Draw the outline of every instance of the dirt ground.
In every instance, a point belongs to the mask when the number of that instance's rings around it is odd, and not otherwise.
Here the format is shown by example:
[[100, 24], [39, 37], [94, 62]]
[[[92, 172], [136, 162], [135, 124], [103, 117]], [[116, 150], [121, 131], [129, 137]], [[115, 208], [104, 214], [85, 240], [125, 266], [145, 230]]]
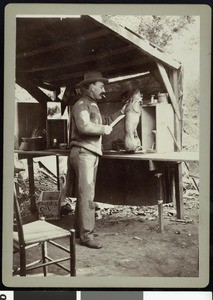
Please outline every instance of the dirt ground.
[[[90, 249], [80, 245], [79, 240], [76, 239], [77, 276], [117, 277], [195, 277], [199, 276], [198, 253], [199, 247], [198, 238], [199, 216], [199, 202], [197, 190], [186, 190], [184, 194], [184, 220], [176, 220], [176, 211], [172, 204], [164, 204], [163, 213], [164, 233], [159, 233], [157, 206], [138, 207], [103, 205], [99, 203], [99, 209], [96, 213], [97, 217], [96, 224], [96, 237], [102, 244], [104, 248], [98, 249]], [[74, 214], [73, 209], [68, 215], [62, 216], [59, 220], [50, 222], [56, 225], [69, 229], [72, 227]], [[49, 267], [49, 273], [66, 276], [63, 270], [56, 267]], [[37, 256], [37, 251], [31, 249], [31, 254], [28, 259]], [[49, 255], [57, 255], [54, 249], [50, 248]], [[68, 241], [63, 240], [62, 243], [68, 246]], [[34, 275], [39, 275], [42, 270], [38, 270]], [[18, 263], [17, 258], [14, 258], [14, 264]]]

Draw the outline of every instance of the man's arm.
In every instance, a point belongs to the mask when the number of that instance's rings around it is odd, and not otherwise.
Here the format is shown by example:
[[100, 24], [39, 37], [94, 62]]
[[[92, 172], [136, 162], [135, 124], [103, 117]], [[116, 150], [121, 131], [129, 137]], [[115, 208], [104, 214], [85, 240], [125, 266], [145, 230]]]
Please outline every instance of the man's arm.
[[78, 130], [81, 134], [90, 135], [94, 135], [109, 134], [109, 126], [98, 124], [91, 122], [90, 117], [90, 113], [86, 104], [82, 101], [83, 102], [79, 102], [73, 109], [73, 116]]

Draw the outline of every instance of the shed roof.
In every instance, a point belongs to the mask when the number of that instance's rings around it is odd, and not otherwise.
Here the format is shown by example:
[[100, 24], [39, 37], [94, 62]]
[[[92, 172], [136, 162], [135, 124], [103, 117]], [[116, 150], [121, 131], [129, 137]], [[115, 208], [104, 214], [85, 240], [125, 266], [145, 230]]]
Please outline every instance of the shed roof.
[[26, 80], [37, 86], [53, 89], [56, 87], [75, 85], [81, 81], [85, 72], [96, 69], [101, 71], [105, 77], [110, 78], [135, 74], [147, 71], [158, 61], [167, 68], [180, 69], [180, 63], [170, 58], [166, 54], [159, 51], [148, 42], [135, 34], [129, 30], [101, 17], [84, 15], [79, 18], [22, 18], [17, 18], [16, 61], [16, 79], [17, 83]]

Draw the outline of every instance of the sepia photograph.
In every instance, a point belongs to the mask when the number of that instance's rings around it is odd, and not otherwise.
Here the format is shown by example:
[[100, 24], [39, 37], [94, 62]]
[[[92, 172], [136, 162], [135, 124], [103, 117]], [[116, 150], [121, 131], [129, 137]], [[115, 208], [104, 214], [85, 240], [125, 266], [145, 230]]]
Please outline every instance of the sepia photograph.
[[[3, 99], [12, 105], [12, 126], [5, 128], [5, 137], [10, 127], [9, 154], [4, 161], [4, 171], [10, 165], [10, 169], [3, 174], [6, 187], [3, 201], [7, 213], [3, 230], [10, 232], [5, 239], [6, 259], [10, 267], [3, 271], [6, 285], [19, 286], [62, 286], [67, 287], [84, 286], [131, 286], [142, 287], [150, 286], [203, 285], [208, 283], [208, 217], [208, 188], [209, 178], [204, 179], [208, 171], [209, 138], [208, 118], [210, 66], [203, 79], [203, 66], [211, 64], [207, 55], [210, 46], [203, 35], [204, 27], [208, 37], [210, 22], [208, 7], [201, 6], [198, 12], [193, 5], [186, 6], [185, 12], [170, 5], [168, 11], [159, 5], [149, 6], [147, 12], [142, 4], [131, 13], [119, 9], [97, 13], [95, 9], [87, 14], [82, 7], [71, 10], [72, 5], [50, 5], [53, 9], [35, 10], [25, 4], [26, 12], [18, 7], [8, 7], [8, 16], [11, 12], [14, 26], [13, 37], [14, 66], [11, 66], [14, 90], [9, 95], [13, 99]], [[208, 149], [203, 152], [204, 141]], [[206, 235], [199, 235], [205, 229]], [[3, 116], [8, 119], [8, 111]]]

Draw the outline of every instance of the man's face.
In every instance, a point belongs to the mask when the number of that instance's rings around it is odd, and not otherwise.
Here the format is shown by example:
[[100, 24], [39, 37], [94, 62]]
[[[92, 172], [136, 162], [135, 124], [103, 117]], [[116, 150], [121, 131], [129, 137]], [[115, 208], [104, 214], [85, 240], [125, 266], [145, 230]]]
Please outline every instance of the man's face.
[[105, 92], [104, 84], [103, 82], [99, 82], [99, 81], [91, 85], [91, 93], [94, 99], [99, 100], [103, 99], [102, 98], [102, 96]]

